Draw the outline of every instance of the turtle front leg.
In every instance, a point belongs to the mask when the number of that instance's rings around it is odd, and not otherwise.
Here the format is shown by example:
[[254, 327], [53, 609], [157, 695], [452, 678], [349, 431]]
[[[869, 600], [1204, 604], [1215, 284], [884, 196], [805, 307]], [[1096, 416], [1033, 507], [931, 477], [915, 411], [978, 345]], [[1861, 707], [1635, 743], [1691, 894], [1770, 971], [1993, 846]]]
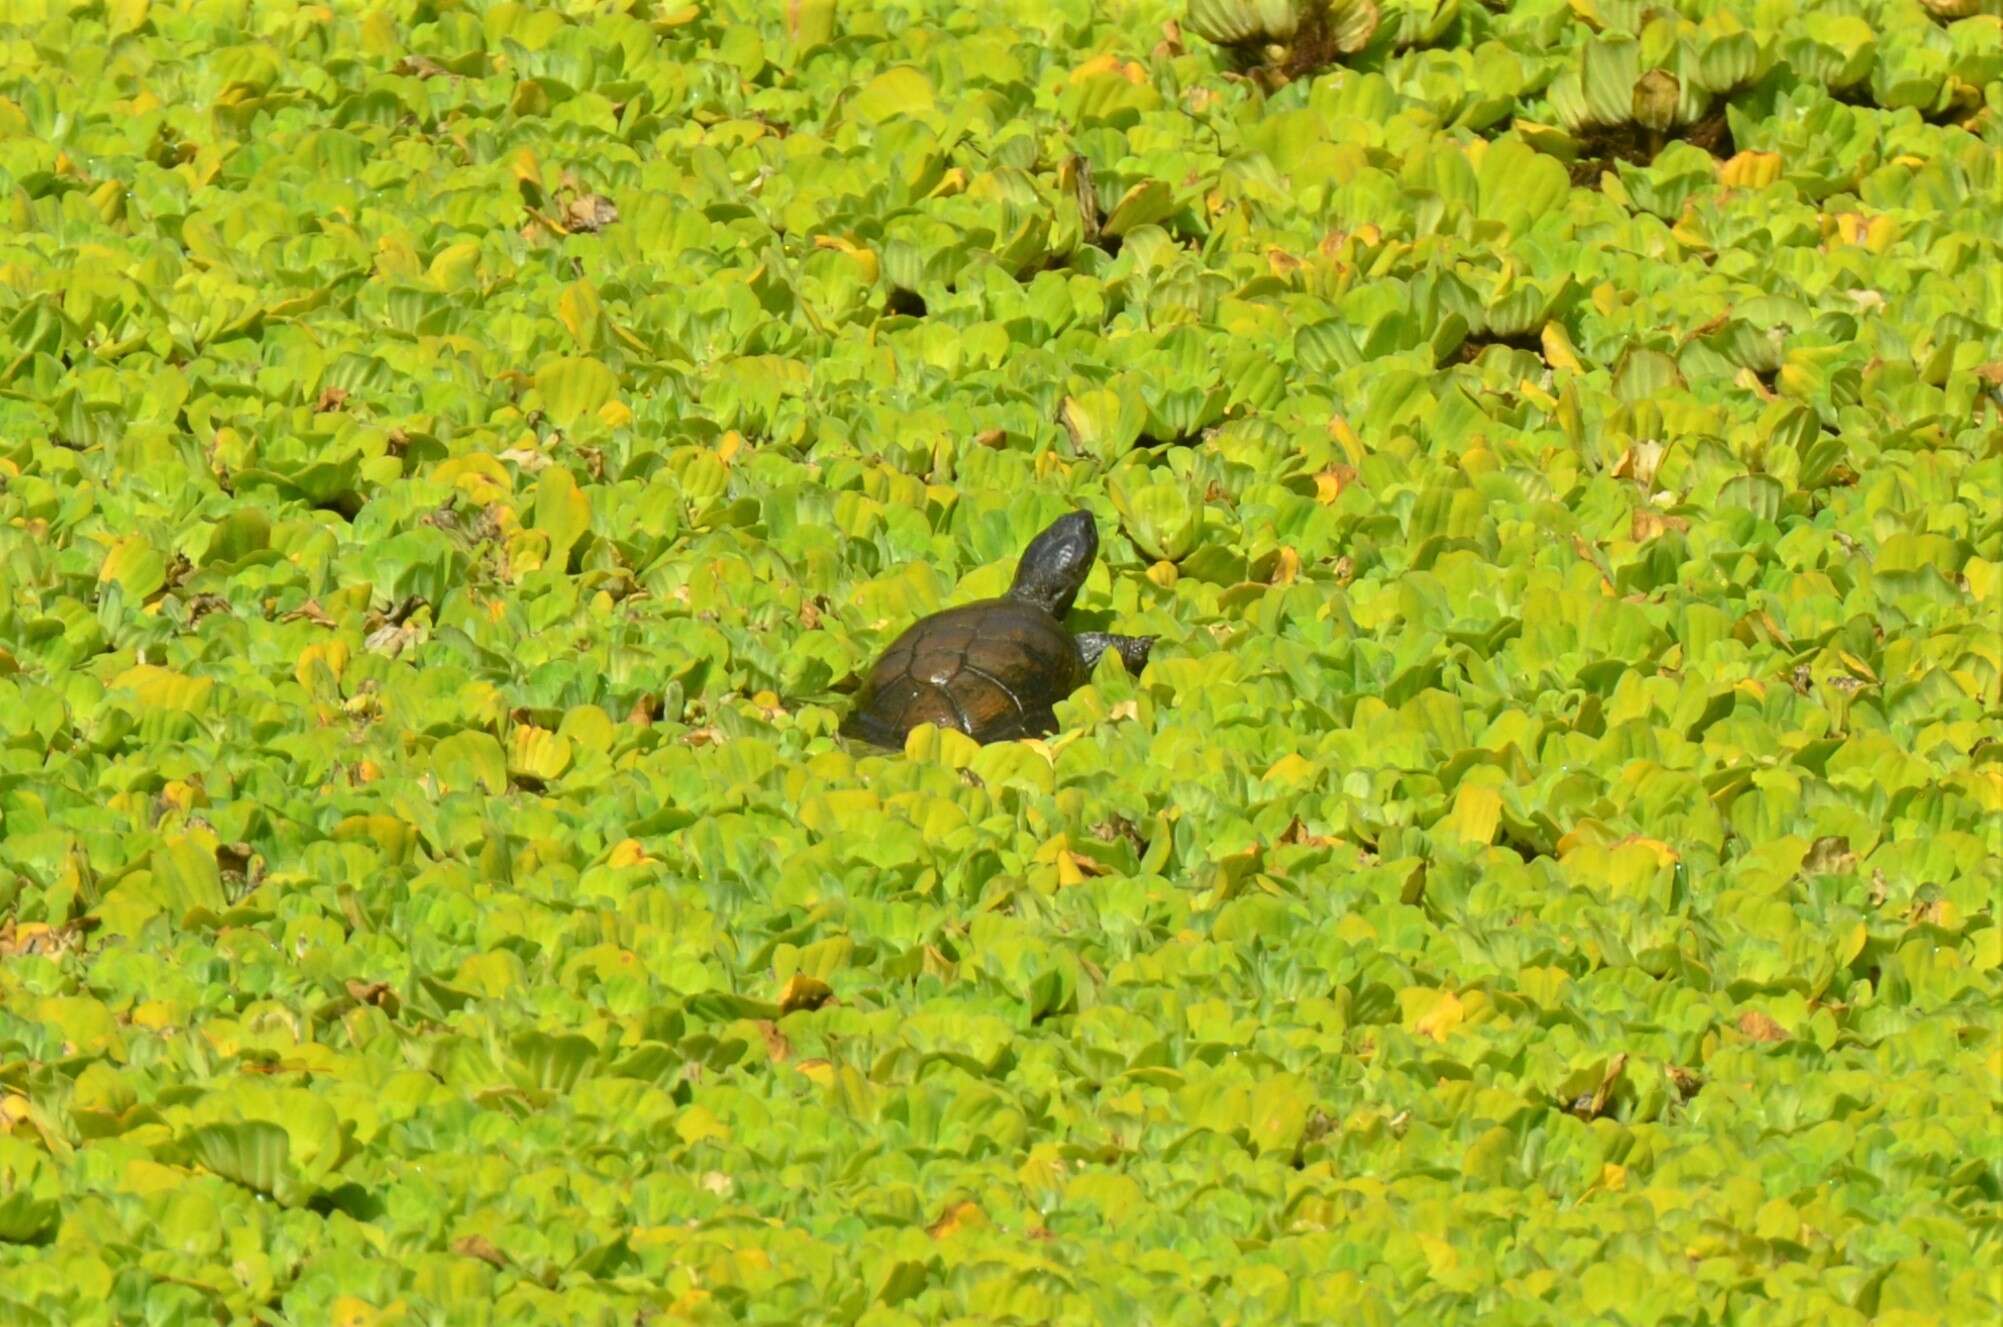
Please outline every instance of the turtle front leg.
[[1130, 673], [1138, 674], [1146, 663], [1150, 651], [1157, 638], [1153, 636], [1140, 637], [1102, 633], [1080, 633], [1075, 638], [1087, 671], [1094, 667], [1101, 655], [1109, 649], [1116, 651]]

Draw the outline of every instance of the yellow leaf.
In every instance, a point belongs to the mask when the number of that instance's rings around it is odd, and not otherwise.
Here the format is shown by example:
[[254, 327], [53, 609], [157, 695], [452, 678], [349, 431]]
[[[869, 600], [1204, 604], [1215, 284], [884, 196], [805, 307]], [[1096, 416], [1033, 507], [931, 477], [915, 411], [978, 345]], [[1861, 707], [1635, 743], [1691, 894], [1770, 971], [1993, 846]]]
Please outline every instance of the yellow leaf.
[[709, 1139], [727, 1143], [731, 1135], [728, 1127], [703, 1105], [697, 1104], [686, 1107], [674, 1124], [675, 1132], [686, 1145]]
[[191, 678], [171, 669], [150, 665], [138, 665], [112, 678], [111, 689], [131, 688], [141, 707], [187, 713], [199, 713], [205, 711], [214, 681], [204, 678]]
[[2003, 577], [1998, 574], [2003, 571], [2003, 563], [1992, 562], [1978, 556], [1971, 556], [1963, 566], [1962, 575], [1967, 582], [1971, 597], [1978, 603], [1985, 603], [1995, 596]]
[[652, 860], [643, 845], [635, 839], [627, 838], [614, 845], [608, 857], [608, 864], [616, 868], [623, 868], [641, 865]]
[[1957, 782], [1968, 791], [1985, 810], [1992, 813], [2003, 812], [2003, 771], [1991, 764], [1982, 768], [1966, 772]]
[[1420, 1232], [1416, 1238], [1427, 1261], [1429, 1274], [1435, 1280], [1452, 1275], [1458, 1267], [1460, 1260], [1457, 1252], [1449, 1242], [1435, 1235]]
[[1288, 753], [1274, 762], [1261, 777], [1264, 782], [1294, 787], [1304, 786], [1312, 782], [1319, 776], [1322, 769], [1297, 753]]
[[988, 1224], [985, 1214], [977, 1204], [971, 1201], [962, 1201], [949, 1206], [933, 1224], [927, 1227], [927, 1234], [935, 1240], [945, 1240], [964, 1228], [977, 1228]]
[[1075, 85], [1092, 79], [1109, 75], [1126, 76], [1124, 64], [1118, 55], [1108, 52], [1091, 57], [1074, 69], [1067, 80]]
[[1492, 842], [1500, 821], [1502, 802], [1499, 790], [1464, 780], [1457, 789], [1453, 808], [1446, 820], [1446, 826], [1465, 842], [1472, 844], [1487, 844]]
[[471, 453], [442, 461], [431, 473], [432, 479], [453, 485], [477, 505], [486, 506], [503, 501], [513, 493], [513, 482], [505, 465], [494, 456], [484, 453]]
[[511, 731], [508, 767], [511, 773], [525, 774], [546, 782], [559, 778], [569, 767], [572, 759], [572, 748], [569, 739], [533, 725], [521, 724]]
[[1636, 848], [1646, 851], [1659, 866], [1672, 866], [1680, 860], [1678, 852], [1668, 844], [1656, 839], [1639, 836], [1631, 836], [1618, 843], [1615, 848]]
[[1626, 1186], [1627, 1173], [1624, 1167], [1615, 1163], [1607, 1162], [1602, 1164], [1600, 1171], [1587, 1189], [1588, 1194], [1595, 1191], [1614, 1193], [1623, 1192]]
[[1686, 205], [1685, 209], [1671, 230], [1672, 237], [1681, 245], [1688, 249], [1701, 253], [1710, 252], [1713, 247], [1709, 238], [1700, 226], [1698, 217], [1693, 207]]
[[967, 171], [962, 167], [955, 166], [944, 172], [939, 181], [925, 197], [929, 199], [952, 197], [964, 192], [968, 184]]
[[1727, 187], [1744, 188], [1764, 188], [1780, 178], [1782, 167], [1782, 160], [1779, 154], [1748, 150], [1740, 152], [1719, 166], [1719, 181]]
[[114, 544], [99, 569], [98, 582], [119, 584], [133, 599], [144, 600], [157, 592], [165, 585], [166, 571], [164, 558], [142, 535], [130, 535]]
[[854, 262], [863, 285], [874, 285], [878, 279], [880, 268], [879, 260], [874, 250], [835, 236], [822, 235], [815, 238], [816, 247], [841, 252]]
[[329, 1309], [329, 1327], [377, 1327], [381, 1316], [378, 1310], [364, 1300], [352, 1295], [342, 1295], [335, 1299]]
[[580, 350], [588, 353], [595, 348], [599, 338], [602, 305], [596, 289], [589, 281], [579, 280], [568, 284], [559, 296], [557, 303], [558, 318], [570, 333]]
[[161, 1000], [148, 1000], [134, 1007], [129, 1016], [132, 1025], [156, 1031], [179, 1025], [179, 1019], [173, 1006]]
[[200, 795], [194, 785], [182, 780], [168, 780], [161, 789], [158, 795], [160, 801], [177, 809], [184, 813], [191, 811], [197, 803], [198, 797], [202, 805], [208, 804], [206, 797]]
[[[1327, 436], [1342, 449], [1352, 465], [1360, 462], [1367, 450], [1358, 434], [1344, 416], [1337, 414], [1331, 416], [1326, 426]], [[1355, 478], [1353, 470], [1348, 477]]]
[[1450, 991], [1427, 988], [1412, 988], [1401, 993], [1400, 999], [1409, 1029], [1416, 1035], [1442, 1042], [1463, 1021], [1464, 1009], [1461, 1000]]
[[1583, 367], [1565, 329], [1557, 322], [1548, 322], [1541, 331], [1540, 340], [1544, 359], [1553, 369], [1576, 373], [1583, 372]]
[[532, 188], [539, 196], [541, 192], [541, 168], [537, 157], [532, 149], [525, 147], [517, 152], [510, 163], [512, 173], [525, 194]]
[[783, 1012], [817, 1009], [832, 996], [832, 991], [827, 983], [809, 975], [795, 972], [785, 983], [777, 1000]]
[[313, 690], [324, 675], [326, 685], [337, 686], [350, 657], [350, 648], [346, 640], [332, 639], [314, 643], [302, 651], [295, 669], [295, 677], [302, 687]]
[[115, 225], [122, 215], [125, 190], [124, 183], [114, 180], [100, 182], [89, 194], [89, 204], [106, 225]]

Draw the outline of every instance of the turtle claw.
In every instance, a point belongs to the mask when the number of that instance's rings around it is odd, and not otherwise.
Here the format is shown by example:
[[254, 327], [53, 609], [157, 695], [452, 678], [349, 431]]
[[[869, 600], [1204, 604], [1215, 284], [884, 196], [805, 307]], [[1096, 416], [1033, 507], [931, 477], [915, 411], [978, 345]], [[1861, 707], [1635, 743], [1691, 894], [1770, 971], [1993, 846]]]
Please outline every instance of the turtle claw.
[[1138, 674], [1145, 665], [1157, 637], [1151, 636], [1140, 637], [1101, 633], [1079, 633], [1076, 638], [1086, 669], [1091, 670], [1105, 651], [1111, 649], [1118, 653], [1130, 673]]

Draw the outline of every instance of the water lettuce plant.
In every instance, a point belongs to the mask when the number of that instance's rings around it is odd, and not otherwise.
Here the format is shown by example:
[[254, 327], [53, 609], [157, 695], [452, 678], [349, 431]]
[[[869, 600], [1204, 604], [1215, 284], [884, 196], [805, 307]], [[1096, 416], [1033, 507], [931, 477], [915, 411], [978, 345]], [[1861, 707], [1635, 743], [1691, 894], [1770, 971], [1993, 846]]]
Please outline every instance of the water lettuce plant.
[[[1066, 1322], [1977, 1322], [1995, 1319], [2003, 849], [2003, 261], [2003, 22], [1988, 0], [1708, 6], [1620, 0], [1034, 3], [25, 0], [0, 17], [0, 1318], [13, 1323]], [[1044, 740], [979, 746], [927, 725], [889, 753], [838, 736], [860, 670], [919, 615], [1003, 591], [1029, 537], [1082, 506], [1103, 536], [1071, 625], [1160, 637], [1140, 675], [1103, 660]]]

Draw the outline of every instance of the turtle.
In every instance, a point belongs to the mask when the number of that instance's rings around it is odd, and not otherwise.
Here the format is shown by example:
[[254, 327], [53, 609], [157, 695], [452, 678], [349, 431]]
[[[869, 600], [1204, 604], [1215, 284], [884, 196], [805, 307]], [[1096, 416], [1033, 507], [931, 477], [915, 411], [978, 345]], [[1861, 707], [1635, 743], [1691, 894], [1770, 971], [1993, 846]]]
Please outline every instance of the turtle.
[[896, 638], [869, 671], [841, 728], [843, 735], [886, 747], [901, 748], [908, 730], [924, 722], [955, 728], [982, 743], [1046, 734], [1056, 728], [1053, 706], [1084, 682], [1103, 653], [1113, 650], [1131, 673], [1142, 669], [1156, 638], [1090, 632], [1073, 634], [1062, 623], [1098, 552], [1098, 530], [1091, 512], [1080, 509], [1058, 518], [1031, 541], [1020, 559], [1011, 588], [1003, 596], [944, 609], [919, 620]]

